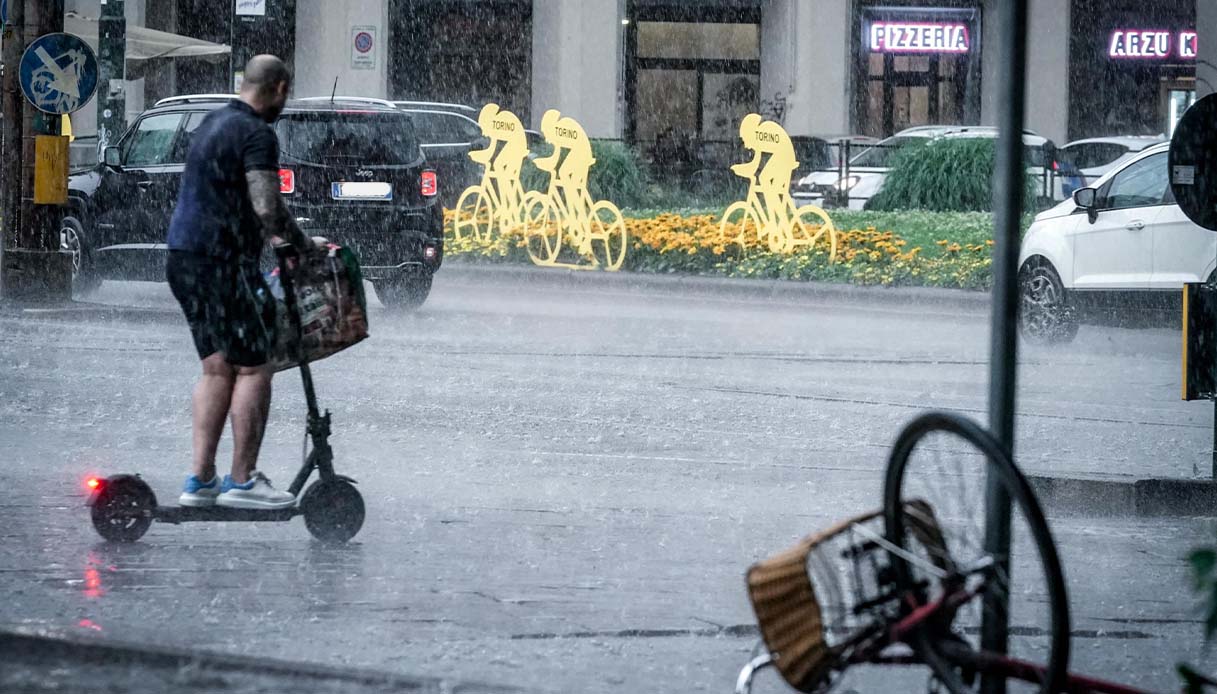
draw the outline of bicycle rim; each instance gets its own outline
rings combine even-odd
[[[620,213],[612,204],[601,201],[592,207],[591,222],[593,239],[601,252],[596,254],[598,262],[602,262],[602,267],[609,271],[618,271],[623,263],[628,249],[626,229]]]
[[[720,223],[720,238],[723,244],[738,244],[742,251],[747,249],[750,241],[755,242],[759,237],[759,227],[748,206],[741,202],[735,202],[727,208]]]
[[[453,227],[455,237],[459,239],[467,235],[478,241],[483,240],[488,233],[490,222],[490,208],[485,195],[480,187],[471,187],[461,194],[454,212]],[[479,219],[480,215],[485,219]]]
[[[562,245],[562,226],[556,209],[549,200],[541,198],[524,202],[524,221],[527,250],[535,265],[552,265],[556,261]]]
[[[885,526],[889,541],[907,551],[906,557],[891,554],[893,577],[901,595],[914,595],[922,605],[943,596],[943,585],[932,577],[934,567],[963,569],[991,557],[984,549],[985,491],[989,474],[1008,492],[1012,507],[1010,570],[997,572],[985,589],[1008,600],[1004,615],[1009,626],[1008,656],[1046,666],[1044,678],[1035,682],[1008,682],[1009,692],[1056,692],[1063,686],[1069,657],[1069,614],[1063,573],[1048,525],[1029,485],[989,432],[965,417],[947,413],[930,412],[916,418],[902,431],[893,447],[886,473],[884,496]],[[964,693],[980,692],[981,676],[943,654],[942,644],[954,641],[979,651],[982,624],[986,618],[999,617],[980,596],[960,608],[949,624],[927,622],[910,636],[909,643],[948,691]],[[928,503],[942,538],[927,538],[925,519],[911,516],[908,503],[916,499]]]

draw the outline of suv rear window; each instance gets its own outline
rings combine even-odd
[[[418,141],[409,117],[401,113],[335,111],[310,113],[285,113],[277,123],[276,129],[283,154],[304,162],[326,164],[405,165],[416,163],[421,157]]]

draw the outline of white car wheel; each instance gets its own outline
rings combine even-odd
[[[1072,341],[1078,332],[1079,324],[1057,273],[1048,262],[1034,262],[1025,266],[1019,276],[1020,300],[1019,325],[1021,334],[1026,341],[1035,344],[1063,343]]]

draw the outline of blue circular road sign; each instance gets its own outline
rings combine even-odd
[[[67,114],[79,110],[91,99],[97,87],[98,77],[98,63],[93,50],[79,37],[65,33],[54,33],[42,36],[31,43],[24,52],[19,67],[19,76],[23,94],[37,110],[52,114]]]

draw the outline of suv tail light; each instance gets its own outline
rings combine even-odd
[[[294,172],[289,169],[279,169],[280,194],[291,194],[295,192],[295,179]]]
[[[438,186],[436,172],[428,170],[421,173],[420,180],[420,191],[423,196],[428,197],[432,197],[438,194]]]

